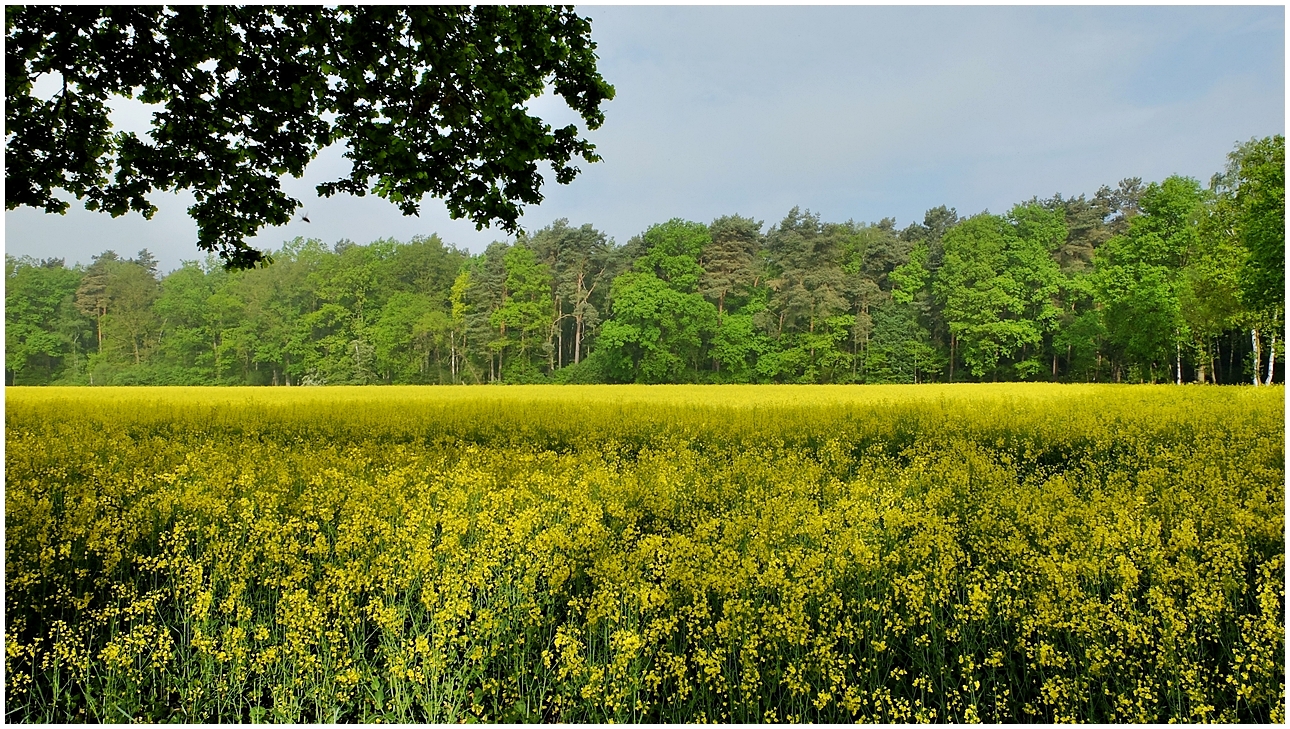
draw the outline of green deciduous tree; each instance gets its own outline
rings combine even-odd
[[[669,222],[653,226],[631,244],[638,253],[631,270],[614,279],[611,291],[612,317],[602,325],[599,343],[612,377],[629,382],[663,382],[696,379],[705,348],[717,326],[717,308],[696,291],[704,273],[698,258],[711,239],[707,226],[674,218]]]
[[[77,358],[79,341],[88,334],[88,323],[74,305],[75,293],[81,282],[81,271],[66,268],[62,259],[35,260],[27,257],[16,259],[6,254],[5,353],[6,382],[10,384],[49,383]]]
[[[929,285],[931,277],[926,267],[928,255],[928,246],[924,243],[919,243],[911,252],[908,262],[894,268],[888,276],[891,286],[891,298],[898,303],[908,304],[913,302],[917,294],[922,291]]]
[[[710,232],[705,224],[673,219],[668,222],[652,226],[642,235],[638,248],[639,252],[633,263],[635,271],[651,273],[677,291],[687,293],[696,292],[705,272],[699,260],[703,250],[712,242]]]
[[[147,197],[154,190],[192,190],[197,202],[188,211],[198,224],[198,247],[217,252],[231,267],[250,267],[267,259],[244,242],[264,225],[285,225],[301,203],[281,190],[281,175],[299,176],[321,149],[343,139],[352,168],[346,177],[318,185],[319,195],[373,193],[394,202],[406,214],[416,214],[424,194],[444,198],[451,216],[515,230],[523,205],[542,201],[540,164],[550,163],[557,181],[566,185],[579,172],[573,158],[600,159],[574,124],[554,130],[524,106],[549,86],[594,130],[604,121],[600,105],[615,93],[597,71],[589,21],[568,8],[540,6],[295,6],[85,6],[6,6],[6,208],[28,205],[61,214],[68,205],[55,194],[60,189],[113,216],[135,210],[149,217],[157,210]],[[158,106],[148,138],[112,131],[108,115],[111,97],[135,98]],[[33,85],[45,76],[62,86],[49,100],[32,96]]]
[[[185,261],[179,269],[173,271],[162,280],[160,293],[154,306],[160,323],[158,354],[154,364],[170,370],[169,381],[173,384],[205,384],[209,371],[214,370],[222,333],[217,312],[210,305],[216,281],[197,261]]]
[[[1158,184],[1153,182],[1142,193],[1139,200],[1140,212],[1130,220],[1125,232],[1112,238],[1098,252],[1098,270],[1093,279],[1096,296],[1101,306],[1110,344],[1122,360],[1121,366],[1135,367],[1142,379],[1152,380],[1171,371],[1176,381],[1181,379],[1181,348],[1192,340],[1181,298],[1185,281],[1182,274],[1200,250],[1200,223],[1205,214],[1205,193],[1195,179],[1173,176]]]
[[[1283,306],[1285,286],[1285,151],[1284,136],[1278,135],[1242,145],[1233,155],[1232,165],[1238,182],[1235,192],[1235,203],[1239,211],[1238,238],[1248,253],[1242,273],[1242,293],[1249,308],[1259,310]]]
[[[1284,136],[1278,135],[1241,144],[1229,155],[1226,170],[1213,178],[1211,186],[1217,197],[1209,233],[1214,245],[1226,251],[1235,245],[1240,249],[1238,278],[1240,298],[1245,310],[1241,321],[1250,331],[1253,352],[1252,377],[1254,383],[1259,385],[1263,363],[1263,349],[1267,346],[1266,382],[1270,383],[1278,353],[1278,340],[1284,350],[1284,309],[1285,161]]]
[[[729,313],[719,318],[712,340],[711,355],[716,362],[719,381],[742,382],[754,381],[760,357],[773,350],[774,344],[761,327],[756,324],[755,316],[757,308],[736,313]]]
[[[1017,375],[1023,378],[1035,376],[1043,367],[1038,361],[1045,334],[1053,328],[1058,312],[1053,301],[1058,292],[1060,273],[1051,253],[1067,236],[1061,215],[1036,204],[1018,205],[1006,218],[985,213],[967,219],[948,231],[943,238],[944,259],[933,286],[959,354],[973,375],[979,377],[989,373],[997,378],[1000,362],[1011,359]]]
[[[630,271],[615,278],[612,288],[612,317],[602,325],[599,346],[609,364],[610,374],[621,381],[653,383],[695,380],[705,344],[716,327],[716,308],[700,294],[679,290],[649,271]]]
[[[497,349],[502,363],[498,365],[504,377],[513,380],[532,380],[540,371],[535,358],[547,354],[542,349],[553,318],[548,306],[551,283],[551,271],[546,265],[538,262],[533,251],[525,245],[513,245],[504,254],[505,281],[502,303],[490,316],[490,324],[499,331],[499,345]]]
[[[463,369],[471,369],[469,357],[467,355],[469,344],[467,336],[467,324],[470,305],[466,297],[471,283],[470,270],[463,265],[463,269],[457,275],[450,290],[450,327],[449,338],[450,358],[449,362],[451,379],[454,383],[462,381]],[[478,382],[478,375],[473,378]]]
[[[436,353],[449,343],[450,317],[428,297],[405,291],[397,291],[388,298],[370,329],[375,368],[384,382],[435,382],[440,380],[438,373],[432,371]]]
[[[866,381],[878,383],[916,383],[929,380],[944,369],[946,357],[932,344],[930,335],[911,306],[889,300],[872,309],[873,329],[871,340],[865,351],[866,362],[864,368]]]

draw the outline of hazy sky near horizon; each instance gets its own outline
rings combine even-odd
[[[902,228],[939,204],[954,207],[962,215],[1003,211],[1033,196],[1093,194],[1099,186],[1134,176],[1150,181],[1181,173],[1208,182],[1237,142],[1285,131],[1285,10],[1282,6],[1212,7],[737,7],[581,6],[578,12],[591,17],[601,73],[618,90],[601,129],[588,134],[605,161],[590,165],[567,187],[547,175],[542,205],[528,207],[521,224],[533,231],[561,218],[595,225],[621,244],[653,223],[676,217],[705,222],[736,212],[774,225],[795,205],[810,209],[830,221],[895,219]],[[185,212],[192,195],[153,194],[159,212],[150,222],[135,213],[119,218],[86,211],[75,201],[66,217],[27,208],[5,212],[5,251],[14,256],[59,257],[82,264],[108,248],[129,257],[146,246],[167,271],[205,255],[195,247],[196,228]],[[506,233],[450,219],[441,201],[426,198],[419,217],[403,217],[394,205],[373,196],[318,199],[313,187],[348,170],[337,146],[319,155],[301,180],[285,179],[284,188],[302,201],[311,221],[264,229],[250,244],[270,250],[297,236],[359,242],[437,233],[447,242],[477,252]],[[556,126],[577,119],[559,100],[544,96],[529,107]],[[121,127],[143,132],[148,115],[138,103],[124,105],[114,118]]]

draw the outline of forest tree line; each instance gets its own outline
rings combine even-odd
[[[380,240],[364,245],[295,239],[274,253],[271,266],[228,272],[211,257],[162,275],[146,249],[130,259],[106,251],[87,266],[68,267],[63,260],[6,257],[6,381],[10,384],[238,384],[261,385],[536,382],[718,382],[895,383],[990,381],[1273,383],[1284,379],[1284,137],[1276,136],[1239,145],[1208,185],[1178,175],[1150,185],[1130,178],[1090,196],[1033,198],[1002,214],[982,213],[964,218],[942,205],[901,230],[890,217],[876,223],[830,222],[797,207],[772,226],[735,214],[704,223],[675,219],[657,224],[620,246],[590,224],[574,227],[565,220],[473,255],[432,235],[407,242]]]

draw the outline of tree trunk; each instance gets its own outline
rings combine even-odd
[[[1221,360],[1217,355],[1217,343],[1211,340],[1209,344],[1209,348],[1208,352],[1210,361],[1210,366],[1209,370],[1211,382],[1219,385],[1218,372],[1217,366]]]
[[[1269,346],[1268,355],[1268,361],[1266,378],[1264,384],[1268,386],[1272,384],[1274,376],[1275,360],[1275,349],[1277,341],[1275,330]]]
[[[574,362],[576,366],[580,361],[580,357],[581,343],[583,335],[583,316],[580,314],[576,316],[576,322],[575,345]]]
[[[957,340],[955,335],[951,335],[951,356],[949,366],[949,382],[953,384]]]
[[[852,373],[853,383],[856,377],[858,362],[858,355],[859,341],[854,335],[854,327],[853,332],[852,341],[853,345],[852,356]]]
[[[862,348],[864,353],[863,360],[866,366],[865,368],[863,377],[865,382],[867,383],[867,373],[868,349],[870,341],[870,335],[867,330]]]
[[[1052,356],[1052,378],[1054,382],[1057,378],[1057,373],[1058,357],[1055,349]]]
[[[1226,372],[1233,375],[1234,382],[1238,380],[1239,376],[1234,371],[1234,355],[1236,347],[1236,341],[1234,333],[1229,333],[1229,364],[1228,369]]]
[[[598,283],[593,285],[591,289],[583,293],[584,289],[585,272],[579,271],[577,278],[577,290],[580,297],[574,307],[575,325],[575,341],[574,364],[580,363],[580,352],[583,333],[583,322],[584,316],[582,307],[586,305],[592,292]]]
[[[1253,371],[1253,385],[1257,387],[1260,383],[1261,355],[1261,351],[1258,330],[1255,328],[1251,330],[1251,338],[1253,350],[1253,360],[1254,364]]]
[[[1176,385],[1182,385],[1181,359],[1181,353],[1180,342],[1176,341]]]
[[[548,331],[547,344],[549,348],[554,342],[555,346],[554,351],[548,353],[548,368],[551,373],[558,367],[562,367],[562,354],[563,330],[561,312],[562,307],[559,296],[557,294],[553,299],[553,328]]]

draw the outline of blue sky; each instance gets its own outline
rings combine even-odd
[[[618,90],[603,127],[589,135],[604,158],[565,187],[548,177],[543,205],[529,207],[521,223],[533,230],[560,218],[595,225],[621,244],[653,223],[677,217],[706,222],[736,212],[773,224],[796,204],[834,221],[894,218],[902,228],[939,204],[956,208],[961,215],[1004,210],[1033,196],[1093,194],[1099,186],[1137,175],[1150,182],[1177,173],[1209,181],[1236,142],[1285,132],[1284,7],[586,7],[578,10],[592,18],[602,73]],[[147,246],[168,270],[200,255],[194,225],[185,214],[191,195],[157,194],[158,214],[150,222],[135,214],[116,219],[74,207],[62,218],[27,209],[6,212],[6,252],[84,262],[108,248],[128,256]],[[251,244],[271,249],[298,235],[360,242],[438,232],[446,241],[477,252],[506,234],[449,219],[441,201],[425,199],[420,218],[404,218],[393,205],[374,197],[316,199],[312,186],[343,174],[345,162],[336,148],[322,153],[301,180],[288,179],[283,187],[304,201],[311,220],[263,230]],[[557,126],[576,119],[557,99],[544,97],[529,106]],[[147,116],[141,104],[124,104],[114,118],[124,128],[141,130]]]

